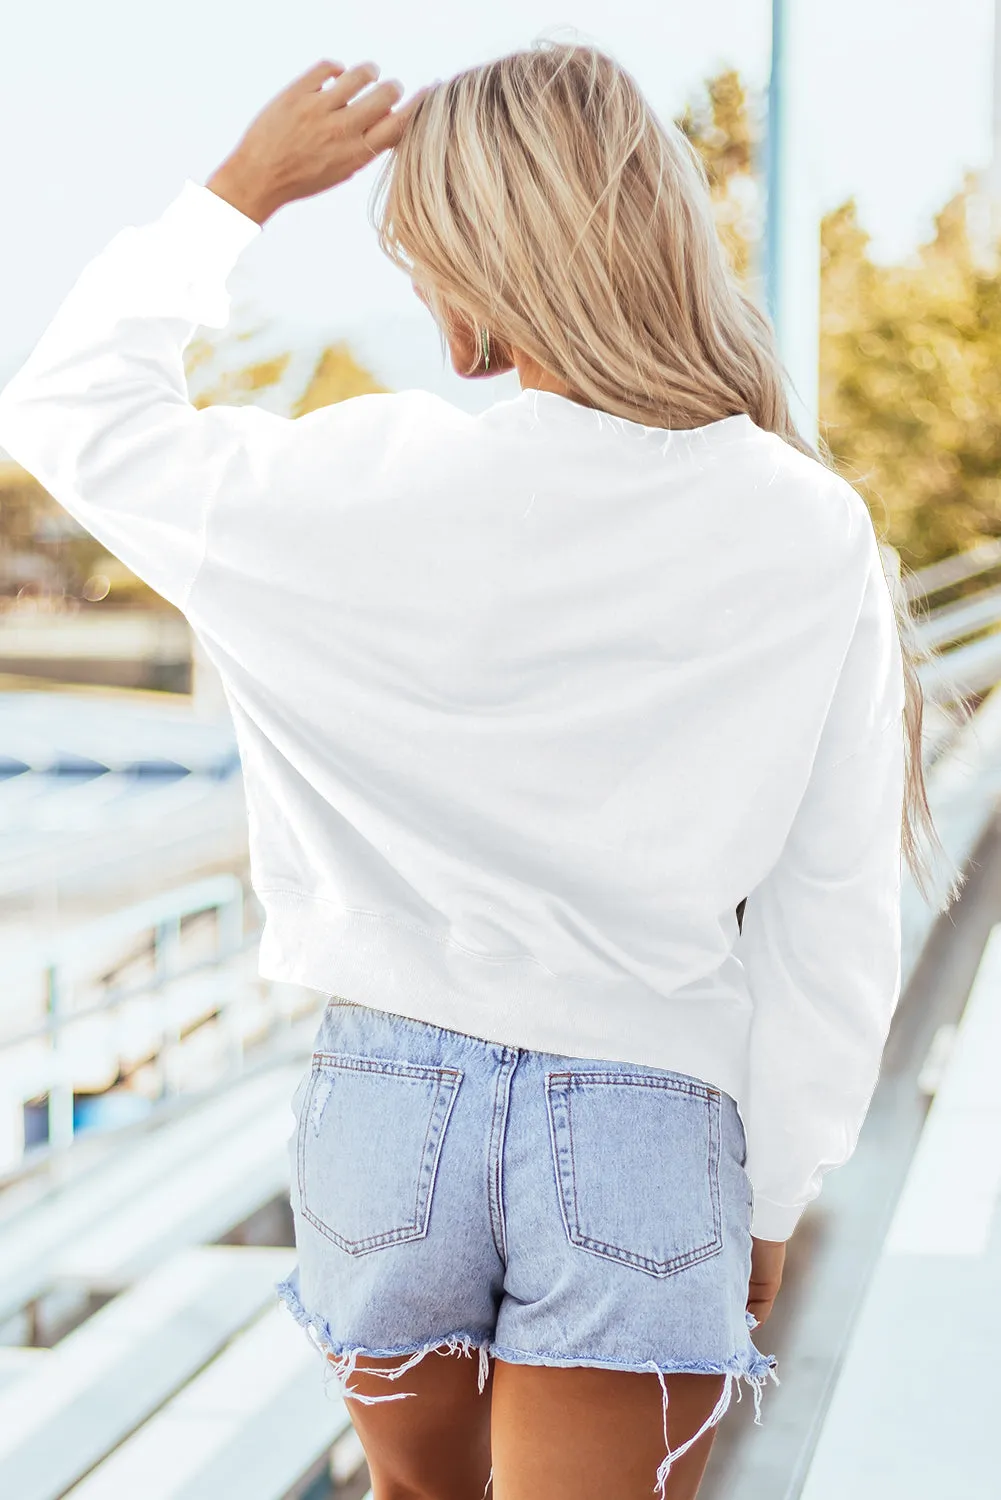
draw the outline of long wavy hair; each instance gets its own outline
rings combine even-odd
[[[490,345],[504,354],[518,348],[566,384],[583,403],[639,423],[668,428],[695,428],[740,412],[830,469],[835,465],[825,444],[819,452],[802,438],[793,423],[772,325],[738,281],[717,230],[707,174],[699,154],[678,127],[658,119],[628,71],[595,47],[543,40],[526,49],[477,65],[433,86],[415,105],[399,143],[387,154],[369,208],[382,252],[412,277],[440,328],[488,329]],[[927,799],[922,752],[924,698],[917,665],[936,654],[918,638],[895,551],[880,543],[901,644],[905,685],[905,780],[901,849],[924,899],[944,911],[966,880],[956,869],[944,899],[932,896],[929,862],[918,841],[921,832],[944,854]]]

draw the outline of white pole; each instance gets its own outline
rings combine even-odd
[[[995,0],[992,81],[992,142],[990,159],[986,168],[979,175],[975,191],[968,200],[967,227],[975,260],[984,272],[995,273],[998,267],[1001,232],[1001,0]]]
[[[806,0],[772,0],[772,58],[768,108],[766,270],[768,309],[776,329],[780,355],[788,375],[788,392],[794,422],[802,437],[816,445],[818,434],[820,301],[820,216],[814,132],[817,106],[811,96],[810,57]]]
[[[1001,234],[1001,0],[995,0],[993,51],[991,74],[992,100],[992,137],[990,157],[986,167],[976,175],[974,189],[967,200],[966,227],[974,263],[986,274],[996,274],[999,262],[999,238]]]
[[[984,177],[984,187],[995,201],[1001,200],[1001,0],[995,0],[994,13],[993,70],[992,130],[992,149],[991,160]]]

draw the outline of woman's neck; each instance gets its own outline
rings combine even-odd
[[[520,350],[512,350],[512,357],[523,390],[531,388],[551,392],[571,399],[575,399],[569,387]]]

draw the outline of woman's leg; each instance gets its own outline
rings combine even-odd
[[[652,1500],[657,1470],[664,1458],[663,1395],[657,1376],[584,1367],[566,1368],[521,1365],[493,1359],[484,1392],[477,1389],[477,1360],[432,1354],[410,1369],[399,1383],[417,1394],[405,1400],[371,1405],[346,1399],[372,1475],[374,1500],[483,1500],[493,1462],[493,1483],[488,1500]],[[722,1393],[724,1376],[665,1375],[668,1392],[668,1434],[672,1449],[679,1447],[706,1421]],[[671,1466],[664,1500],[695,1500],[717,1428],[713,1426]],[[380,1395],[393,1388],[384,1378],[354,1372],[350,1383],[364,1394]],[[402,1359],[365,1360],[365,1364],[392,1367]]]
[[[396,1382],[354,1370],[349,1377],[350,1386],[365,1395],[381,1396],[399,1389],[417,1393],[402,1400],[368,1404],[345,1397],[353,1425],[364,1448],[373,1485],[373,1500],[484,1500],[491,1469],[491,1391],[494,1361],[482,1392],[478,1390],[479,1359],[461,1354],[446,1354],[431,1351]],[[393,1367],[403,1362],[403,1358],[363,1358],[362,1366]]]
[[[657,1375],[583,1367],[561,1368],[517,1364],[493,1361],[492,1434],[494,1478],[491,1500],[652,1500],[658,1467],[665,1458],[663,1394]],[[667,1432],[672,1450],[681,1446],[706,1421],[723,1392],[724,1375],[679,1374],[664,1376],[668,1394]],[[671,1465],[664,1500],[694,1500],[718,1429],[715,1425]]]

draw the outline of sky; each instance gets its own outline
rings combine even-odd
[[[499,6],[436,0],[432,8],[396,0],[352,7],[304,0],[177,0],[158,8],[129,0],[54,0],[21,6],[4,25],[4,77],[0,97],[0,167],[5,213],[0,242],[0,381],[24,359],[83,267],[123,225],[156,218],[188,177],[204,182],[236,144],[252,117],[287,83],[323,57],[351,63],[372,59],[410,92],[422,84],[545,36],[598,44],[630,70],[661,117],[675,117],[711,74],[732,66],[756,89],[768,80],[771,0],[542,0],[506,0]],[[930,235],[934,213],[961,184],[964,170],[984,168],[991,154],[994,0],[792,0],[807,7],[803,70],[821,210],[855,195],[877,259],[900,259]],[[513,393],[499,380],[463,383],[444,369],[437,332],[404,276],[381,255],[366,213],[377,170],[373,165],[344,186],[282,208],[242,256],[230,279],[234,325],[268,324],[282,337],[344,336],[387,385],[430,384],[476,404]]]

